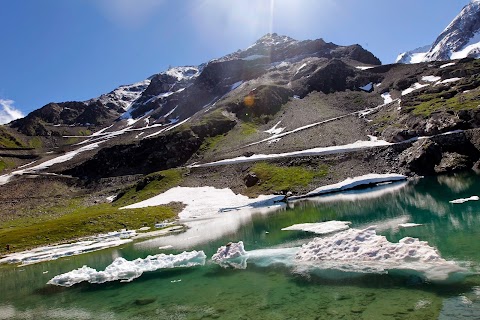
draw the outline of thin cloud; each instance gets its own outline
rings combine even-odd
[[[144,24],[157,13],[157,9],[164,4],[164,0],[96,0],[92,2],[110,21],[123,27],[139,27]]]
[[[17,109],[13,106],[14,102],[13,100],[6,100],[0,99],[0,124],[5,124],[10,122],[16,119],[24,117],[23,113],[19,110]]]

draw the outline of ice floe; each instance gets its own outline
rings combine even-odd
[[[409,228],[421,226],[424,224],[412,223],[403,223],[398,225],[400,226],[398,227],[405,228]]]
[[[32,264],[46,261],[55,260],[59,258],[76,255],[118,246],[131,242],[136,233],[135,230],[120,230],[122,231],[112,232],[92,237],[86,238],[85,240],[67,244],[63,244],[52,246],[45,246],[30,250],[10,254],[1,259],[0,258],[0,263],[18,263],[24,265]]]
[[[86,281],[90,283],[102,283],[120,280],[123,282],[129,282],[139,277],[145,272],[155,271],[161,269],[169,269],[181,267],[191,267],[205,264],[206,257],[203,251],[192,251],[190,252],[185,252],[175,255],[160,254],[152,256],[148,256],[144,259],[139,258],[133,261],[129,261],[121,257],[117,258],[103,271],[98,271],[87,266],[56,276],[47,283],[59,286],[69,287],[75,284]]]
[[[322,235],[342,231],[348,229],[351,222],[345,221],[337,221],[333,220],[325,222],[317,223],[311,223],[297,224],[281,229],[283,231],[301,231],[310,232]]]
[[[461,204],[470,201],[476,201],[480,200],[479,196],[474,196],[467,198],[463,198],[450,201],[449,202],[449,203],[456,204]]]
[[[219,248],[216,253],[212,256],[211,260],[224,267],[231,267],[239,269],[245,269],[247,265],[246,264],[246,256],[247,254],[244,248],[244,245],[242,241],[237,242],[239,243],[229,243],[226,245]]]
[[[301,197],[306,197],[324,194],[338,192],[359,187],[360,186],[365,186],[382,183],[392,182],[406,180],[407,178],[406,176],[399,174],[375,174],[373,173],[352,178],[348,178],[338,183],[320,187],[312,191]],[[296,199],[299,197],[293,197],[290,199]]]
[[[374,226],[362,230],[356,229],[350,229],[327,237],[317,238],[303,246],[294,259],[300,268],[312,269],[311,268],[340,270],[345,272],[376,273],[385,273],[392,271],[412,272],[423,276],[427,279],[434,281],[441,281],[448,280],[451,275],[466,273],[466,269],[462,268],[453,262],[443,259],[434,247],[429,246],[427,242],[409,237],[403,238],[397,243],[390,242],[383,236],[376,234]]]

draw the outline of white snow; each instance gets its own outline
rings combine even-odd
[[[347,201],[351,202],[374,199],[381,197],[387,194],[395,193],[404,188],[409,182],[403,181],[397,182],[382,184],[367,188],[363,189],[357,189],[349,190],[338,193],[333,193],[321,195],[319,196],[306,198],[307,201],[321,203],[332,202]],[[289,202],[290,202],[291,198],[288,198]]]
[[[356,66],[357,69],[361,70],[365,70],[370,69],[375,67],[373,66]]]
[[[56,164],[65,162],[72,159],[77,155],[83,152],[89,151],[95,149],[99,147],[99,143],[94,143],[82,147],[78,149],[68,152],[60,156],[56,157],[44,162],[32,167],[11,172],[11,173],[0,176],[0,185],[5,184],[13,177],[17,175],[22,175],[26,173],[35,173],[42,170],[46,169]]]
[[[455,65],[457,63],[452,62],[444,64],[439,67],[440,69]]]
[[[382,97],[384,101],[384,105],[388,104],[392,102],[393,102],[393,100],[390,93],[388,92],[384,93],[380,96]]]
[[[434,76],[430,75],[432,76],[424,76],[422,77],[422,81],[431,82],[436,82],[440,80],[442,78],[438,76]]]
[[[113,196],[106,197],[106,199],[108,202],[112,202],[116,199],[117,195],[111,195]]]
[[[174,202],[183,202],[186,206],[178,216],[182,219],[186,219],[196,217],[210,216],[222,212],[244,208],[255,208],[266,204],[267,202],[277,200],[279,196],[260,196],[255,199],[251,199],[246,196],[234,193],[229,189],[218,189],[211,187],[200,187],[196,188],[182,187],[175,187],[161,194],[140,202],[121,208],[122,209],[131,209],[162,205]]]
[[[304,196],[312,196],[342,191],[355,188],[361,186],[390,182],[406,180],[406,176],[398,174],[369,174],[347,179],[338,183],[320,187],[308,193]]]
[[[132,261],[129,261],[121,257],[115,259],[103,272],[86,266],[54,277],[47,283],[54,285],[68,287],[78,283],[86,281],[90,283],[103,283],[113,281],[121,280],[121,282],[129,282],[139,277],[145,272],[155,271],[161,269],[169,269],[181,267],[191,267],[205,264],[206,257],[203,251],[192,251],[174,255],[159,254],[152,256],[148,256],[144,259],[139,258]]]
[[[277,127],[281,122],[282,121],[278,121],[271,129],[264,131],[265,133],[272,134],[279,134],[285,130],[285,128],[277,128]]]
[[[409,88],[402,91],[401,96],[406,95],[416,90],[420,89],[424,87],[429,86],[429,84],[421,84],[417,82],[417,83],[414,84]]]
[[[243,81],[239,81],[231,85],[230,90],[230,91],[234,90],[239,87],[239,86],[243,84]]]
[[[454,78],[446,79],[440,82],[443,84],[449,83],[456,82],[462,79],[463,78],[459,78],[458,77]]]
[[[119,246],[132,241],[130,238],[135,236],[136,234],[135,230],[122,230],[115,232],[111,232],[107,234],[103,234],[93,237],[86,238],[85,240],[67,244],[41,247],[26,251],[10,254],[0,260],[0,263],[20,263],[24,265],[53,260],[64,257],[82,254],[88,252],[101,250],[107,248]]]
[[[294,76],[296,75],[304,68],[309,64],[305,63],[303,64],[299,67],[294,75]]]
[[[342,231],[348,229],[351,222],[345,221],[337,221],[333,220],[325,222],[317,223],[311,223],[297,224],[281,229],[283,231],[300,231],[311,232],[317,234],[323,235],[337,232]]]
[[[128,110],[138,98],[139,98],[150,83],[150,80],[146,80],[129,85],[123,85],[119,87],[111,92],[103,95],[98,98],[92,99],[86,102],[92,102],[97,100],[104,104],[113,103],[121,106],[124,110]]]
[[[193,66],[186,66],[182,67],[175,67],[171,68],[165,72],[166,74],[176,78],[178,80],[176,81],[189,80],[195,78],[200,74],[201,70],[199,67]]]
[[[452,52],[450,58],[451,60],[462,59],[467,57],[472,51],[477,51],[477,53],[480,49],[480,42],[477,41],[476,43],[473,43],[466,46],[462,49],[456,52]]]
[[[148,135],[142,138],[145,139],[150,138],[158,135],[164,132],[167,132],[187,122],[190,118],[188,118],[180,122],[175,122],[175,119],[172,119],[171,118],[171,123],[176,123],[174,125],[168,127],[160,130],[152,134]],[[172,121],[173,120],[173,122]]]
[[[427,242],[409,237],[403,238],[397,243],[391,243],[383,236],[377,235],[373,226],[362,230],[351,229],[326,237],[315,239],[302,247],[295,257],[298,264],[321,269],[332,269],[350,272],[375,273],[384,273],[394,270],[421,273],[426,278],[433,281],[440,281],[447,280],[451,274],[467,272],[453,262],[444,260],[434,247],[429,246]]]
[[[350,144],[327,147],[322,147],[285,153],[275,154],[255,154],[249,157],[242,156],[234,158],[221,160],[219,161],[202,164],[193,165],[192,167],[204,167],[237,163],[241,163],[250,162],[267,159],[274,159],[298,156],[326,155],[339,153],[350,152],[374,147],[391,145],[392,143],[382,140],[372,140],[368,141],[358,141]],[[272,136],[277,138],[283,134],[276,136]]]
[[[361,90],[369,92],[373,89],[373,83],[371,82],[362,87],[360,87]]]
[[[257,60],[260,59],[269,57],[265,55],[261,55],[255,54],[256,55],[251,55],[244,58],[242,58],[242,60],[249,61]]]
[[[470,201],[478,201],[480,198],[477,196],[471,196],[473,197],[458,199],[450,201],[449,202],[449,203],[456,204],[460,204]]]

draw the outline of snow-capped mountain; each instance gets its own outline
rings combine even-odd
[[[403,53],[398,56],[396,62],[401,63],[415,63],[440,60],[446,60],[459,59],[467,57],[472,57],[476,58],[480,57],[480,0],[473,0],[468,4],[462,10],[437,38],[432,45],[427,46]]]

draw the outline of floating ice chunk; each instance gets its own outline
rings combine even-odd
[[[238,243],[228,243],[227,245],[220,247],[217,251],[212,257],[211,259],[218,264],[223,267],[233,267],[237,269],[245,269],[247,265],[246,263],[247,259],[247,253],[244,248],[243,242],[239,241]]]
[[[277,127],[281,122],[282,121],[278,121],[271,129],[264,131],[265,133],[274,134],[279,134],[285,130],[285,128],[277,128]]]
[[[456,200],[449,201],[449,203],[456,204],[460,204],[470,201],[478,201],[480,199],[479,196],[472,196],[472,197],[460,199],[456,199]]]
[[[398,227],[405,228],[409,228],[414,227],[421,226],[424,224],[412,223],[403,223],[398,225],[400,226]]]
[[[442,77],[434,76],[423,76],[422,79],[422,81],[431,82],[436,82],[440,80],[441,78]]]
[[[311,196],[342,191],[355,188],[360,186],[376,184],[388,182],[399,181],[404,180],[408,177],[398,174],[368,174],[366,175],[360,176],[353,178],[348,178],[340,183],[320,187],[306,194],[306,196]]]
[[[313,223],[297,224],[281,229],[283,231],[303,231],[310,232],[323,235],[323,234],[327,234],[342,231],[348,229],[351,222],[345,221],[338,221],[332,220],[334,221],[330,221],[319,223]]]
[[[171,254],[169,255],[161,254],[149,256],[144,259],[139,258],[133,261],[129,261],[121,257],[117,258],[103,271],[98,271],[87,266],[56,276],[47,283],[59,286],[69,287],[75,284],[85,281],[92,283],[102,283],[120,280],[123,282],[129,282],[139,277],[145,272],[155,271],[161,269],[168,269],[180,267],[191,267],[205,264],[206,257],[203,251],[192,251],[183,253],[176,255]]]
[[[300,267],[319,269],[323,270],[328,269],[340,270],[347,272],[374,273],[386,273],[390,271],[402,271],[419,273],[429,280],[436,281],[443,281],[448,279],[451,275],[459,273],[466,273],[466,269],[462,268],[455,263],[442,258],[434,247],[429,246],[427,242],[409,237],[403,238],[397,243],[391,243],[383,236],[377,235],[373,226],[362,230],[351,229],[323,238],[316,238],[308,244],[303,245],[295,258]]]

